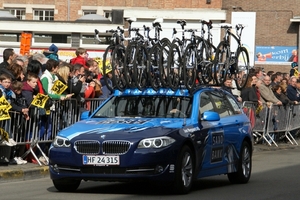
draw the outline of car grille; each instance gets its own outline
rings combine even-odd
[[[116,141],[110,140],[112,141],[104,141],[102,144],[102,153],[105,154],[110,154],[119,155],[127,153],[131,145],[129,141]],[[89,140],[79,140],[81,141],[77,141],[74,143],[74,147],[78,153],[83,154],[99,154],[100,152],[100,146],[101,146],[99,141]]]
[[[130,142],[126,141],[104,141],[102,144],[102,150],[103,154],[124,154],[129,150],[130,146]]]
[[[100,152],[100,142],[98,141],[90,140],[84,141],[86,140],[79,140],[81,141],[76,141],[74,144],[74,146],[77,152],[83,154],[99,154]]]

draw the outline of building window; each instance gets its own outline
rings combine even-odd
[[[108,18],[111,22],[112,17],[112,13],[111,10],[104,10],[104,14],[105,18]]]
[[[93,44],[98,45],[100,44],[109,45],[110,43],[111,34],[104,33],[100,33],[99,32],[98,37],[100,40],[100,41],[95,38],[95,35],[82,35],[82,44]]]
[[[97,14],[97,11],[95,10],[83,10],[83,15],[93,14]]]
[[[71,42],[71,34],[43,34],[41,33],[37,34],[35,33],[33,37],[34,37],[34,42],[37,43],[55,43],[70,44]]]
[[[20,42],[21,38],[21,34],[19,33],[1,33],[0,31],[0,41],[3,42]]]
[[[48,21],[54,21],[54,10],[34,10],[34,13],[33,20]]]
[[[25,9],[21,8],[8,8],[9,12],[16,17],[21,20],[25,20],[25,15],[26,13]]]

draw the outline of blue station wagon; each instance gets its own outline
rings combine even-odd
[[[194,181],[200,178],[214,175],[227,174],[230,183],[247,183],[251,177],[253,141],[250,121],[232,95],[218,88],[206,87],[199,87],[192,93],[185,89],[172,90],[162,88],[156,91],[150,88],[141,91],[137,89],[127,89],[123,91],[115,90],[113,95],[99,106],[91,115],[87,112],[82,114],[82,120],[60,131],[49,149],[49,165],[51,178],[56,189],[60,191],[75,191],[82,181],[149,181],[170,183],[176,192],[183,194],[188,193]]]

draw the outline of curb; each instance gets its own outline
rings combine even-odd
[[[277,148],[274,144],[271,146],[264,144],[258,144],[254,145],[254,152],[269,151],[288,150],[286,149],[295,149],[300,147],[299,145],[294,145],[285,143],[283,144],[279,143],[281,144],[277,144],[278,146]]]
[[[21,167],[14,169],[6,169],[4,170],[0,169],[0,183],[8,182],[19,181],[29,180],[47,177],[49,177],[49,167],[47,166],[36,166],[34,167],[29,168],[25,169],[22,169]]]

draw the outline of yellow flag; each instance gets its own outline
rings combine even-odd
[[[299,73],[297,69],[295,69],[294,73],[294,77],[295,75],[298,79],[299,76]]]
[[[0,107],[5,106],[6,108],[6,110],[8,110],[12,108],[11,104],[6,100],[6,99],[2,94],[2,97],[0,99]]]
[[[38,107],[43,108],[44,108],[45,104],[47,101],[49,97],[49,96],[39,93],[38,93],[33,100],[31,104]]]
[[[55,81],[55,82],[51,89],[54,93],[58,94],[62,94],[68,87],[68,86],[64,84],[64,83],[59,80]]]
[[[0,106],[0,120],[3,120],[10,119],[9,111],[8,110],[6,106]]]

